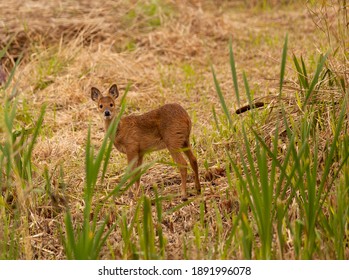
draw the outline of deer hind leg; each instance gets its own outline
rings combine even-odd
[[[187,180],[187,163],[182,154],[180,150],[171,150],[173,149],[169,150],[172,157],[175,162],[178,166],[181,176],[181,193],[182,199],[183,201],[187,200],[186,182]]]
[[[194,172],[195,180],[195,185],[197,193],[200,194],[201,188],[199,179],[198,166],[197,160],[189,146],[188,148],[185,148],[184,152],[188,158],[191,166]]]

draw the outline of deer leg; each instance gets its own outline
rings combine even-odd
[[[170,153],[173,159],[178,166],[181,176],[181,193],[182,199],[183,201],[187,200],[186,184],[187,176],[187,163],[183,156],[179,150],[178,151],[170,150]]]
[[[141,163],[143,158],[138,152],[130,151],[131,152],[127,152],[128,165],[130,166],[130,171],[133,172],[139,165],[139,163]],[[136,195],[138,196],[140,189],[140,175],[139,178],[135,181],[136,191]],[[134,180],[137,175],[138,174],[133,174],[131,178],[131,180]]]
[[[197,160],[189,146],[184,150],[184,152],[188,158],[191,166],[194,172],[195,180],[195,185],[197,193],[200,194],[201,188],[199,178],[198,169],[198,165]]]
[[[142,165],[143,161],[143,156],[144,155],[140,154],[139,153],[137,163],[137,167],[140,167]],[[136,185],[139,190],[140,185],[141,171],[140,169],[139,172],[136,174],[134,175],[138,177],[137,182],[136,180]]]

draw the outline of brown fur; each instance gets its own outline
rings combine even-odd
[[[249,105],[249,104],[242,107],[236,110],[236,114],[240,114],[253,109],[263,107],[265,105],[264,102],[256,102],[251,105]]]
[[[195,178],[195,184],[197,192],[200,193],[200,186],[197,160],[191,149],[189,140],[191,128],[191,120],[185,109],[178,104],[175,103],[171,104],[167,104],[159,108],[141,115],[131,115],[123,117],[119,122],[114,142],[114,146],[121,152],[126,154],[129,165],[133,161],[132,170],[142,164],[144,154],[148,152],[159,150],[167,148],[179,168],[181,176],[181,193],[183,200],[187,199],[186,183],[187,177],[187,163],[182,152],[186,155],[194,172]],[[97,103],[99,111],[104,115],[105,125],[106,131],[117,114],[117,110],[115,104],[115,99],[119,96],[117,86],[113,85],[109,90],[108,95],[103,96],[97,88],[91,88],[91,98]],[[140,178],[136,183],[137,189],[139,188]]]

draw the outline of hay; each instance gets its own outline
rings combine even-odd
[[[276,96],[267,96],[270,89],[277,88],[280,56],[284,34],[289,31],[291,49],[296,53],[304,52],[304,46],[311,46],[315,30],[309,27],[311,21],[305,10],[295,9],[291,12],[284,10],[257,14],[242,8],[241,1],[163,1],[155,15],[147,15],[143,7],[151,1],[96,1],[80,0],[30,1],[10,0],[0,2],[0,27],[0,47],[10,43],[4,67],[9,68],[22,52],[24,57],[15,78],[20,92],[18,99],[27,102],[34,120],[44,102],[48,105],[44,125],[44,136],[38,140],[33,155],[37,169],[37,188],[45,188],[40,176],[46,166],[52,176],[52,198],[45,204],[29,209],[31,243],[34,259],[64,259],[63,249],[58,229],[62,224],[65,204],[69,205],[75,221],[82,220],[82,194],[84,182],[84,150],[88,126],[91,125],[93,145],[98,148],[104,135],[103,125],[89,96],[90,86],[106,89],[115,81],[122,91],[131,83],[127,113],[145,112],[167,102],[178,102],[188,110],[193,120],[193,134],[195,138],[195,149],[200,165],[201,180],[205,190],[206,219],[212,227],[209,238],[213,243],[215,231],[215,216],[214,205],[218,203],[220,211],[230,214],[237,206],[235,200],[220,200],[228,186],[223,173],[218,176],[204,176],[205,172],[219,170],[226,163],[221,143],[214,145],[214,125],[211,109],[212,104],[219,110],[219,102],[215,92],[210,66],[212,62],[232,110],[237,108],[233,96],[233,88],[228,60],[228,41],[232,36],[238,70],[246,70],[252,81],[251,85],[257,94],[272,99]],[[192,203],[165,217],[162,227],[167,240],[167,259],[183,259],[183,237],[194,243],[193,228],[199,218],[199,200],[194,199]],[[179,173],[173,166],[156,165],[141,178],[145,193],[153,198],[153,185],[159,186],[163,196],[172,198],[163,202],[164,212],[179,204]],[[126,159],[114,150],[108,170],[106,182],[98,184],[96,197],[101,197],[113,188],[126,166]],[[134,205],[134,199],[125,195],[112,205],[105,206],[105,212],[112,216],[120,213],[122,206]],[[110,235],[110,243],[117,258],[121,257],[120,229]],[[148,160],[171,160],[166,152],[149,155]],[[194,251],[190,258],[207,258]],[[210,165],[208,171],[204,170],[203,164],[206,159]],[[60,165],[64,171],[62,183],[59,174]],[[101,258],[110,258],[110,253],[106,250]],[[224,221],[226,230],[232,226],[229,221]],[[270,121],[265,130],[270,130],[274,123]],[[190,179],[188,186],[193,193],[193,183]],[[238,145],[238,139],[232,139],[231,145]],[[130,207],[128,217],[132,216],[134,210]],[[292,22],[293,28],[289,29],[289,22]]]

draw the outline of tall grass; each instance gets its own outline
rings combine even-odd
[[[327,130],[320,122],[322,90],[327,71],[324,67],[328,55],[321,55],[314,73],[310,75],[302,58],[300,64],[297,58],[293,56],[293,61],[298,74],[300,92],[304,92],[300,100],[301,114],[295,117],[289,115],[285,104],[279,99],[280,113],[284,116],[276,121],[276,129],[270,141],[266,141],[266,136],[260,131],[257,124],[262,121],[255,112],[250,112],[245,119],[233,120],[233,125],[238,131],[237,136],[242,138],[238,147],[239,157],[234,156],[229,149],[225,150],[236,177],[235,187],[229,180],[232,188],[237,188],[240,204],[237,226],[241,228],[246,235],[244,239],[235,238],[242,250],[245,258],[258,258],[262,259],[283,258],[286,246],[294,246],[294,258],[308,259],[334,256],[344,258],[346,227],[348,220],[348,201],[343,192],[349,190],[344,186],[348,176],[346,168],[348,164],[349,151],[346,147],[348,137],[344,136],[347,96],[337,106],[332,103],[331,113],[336,118],[325,120],[331,124]],[[235,92],[238,104],[242,99],[238,87],[236,70],[232,47],[230,42],[230,61]],[[230,127],[232,122],[225,99],[213,70],[214,81],[223,110]],[[287,52],[287,36],[282,53],[280,76],[280,96],[283,95],[283,84],[285,72]],[[249,84],[244,73],[243,78],[247,100],[252,103]],[[326,256],[322,250],[324,242],[327,248],[334,248]],[[280,139],[282,128],[286,134],[286,139]],[[338,212],[333,211],[332,205],[334,200]],[[284,142],[283,149],[280,149],[280,142]],[[249,117],[255,120],[250,122]],[[333,226],[338,229],[333,231]]]
[[[124,108],[122,104],[120,113],[109,128],[104,139],[96,158],[94,158],[93,148],[91,146],[91,134],[89,129],[87,138],[85,159],[86,173],[86,181],[84,191],[84,208],[82,225],[79,225],[74,229],[72,216],[68,207],[65,219],[66,235],[63,239],[63,242],[66,254],[69,259],[97,259],[101,250],[107,239],[114,227],[110,227],[107,232],[104,232],[107,224],[107,217],[98,227],[97,224],[99,217],[100,206],[97,206],[93,212],[93,218],[90,222],[90,218],[92,211],[93,196],[99,173],[104,159],[104,167],[106,167],[110,157],[111,150],[113,143],[113,135],[115,135],[116,129]],[[102,181],[104,176],[106,168],[103,168]]]
[[[0,205],[0,222],[2,226],[0,229],[0,259],[32,258],[32,254],[29,235],[28,217],[31,204],[30,196],[35,187],[33,183],[34,166],[32,162],[32,153],[42,125],[45,112],[45,104],[42,108],[39,116],[36,121],[30,119],[26,127],[20,125],[17,117],[18,105],[14,98],[17,94],[16,84],[13,83],[14,74],[21,59],[18,59],[10,72],[4,84],[0,89],[0,97],[2,102],[0,120],[1,141],[0,150],[0,184],[1,188]],[[0,61],[6,52],[6,48],[0,52]]]

